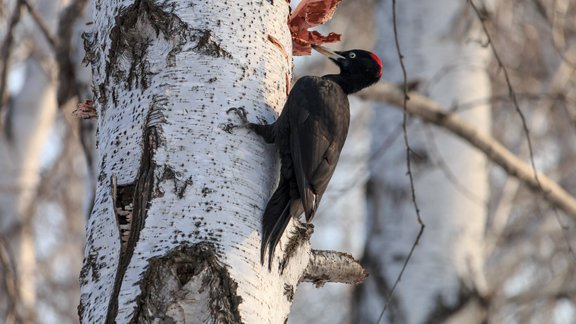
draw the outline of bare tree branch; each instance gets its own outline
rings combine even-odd
[[[532,167],[518,158],[495,139],[486,134],[480,132],[457,115],[450,112],[435,101],[416,93],[410,93],[410,99],[407,103],[406,108],[408,112],[421,118],[425,121],[442,127],[459,136],[484,153],[491,160],[502,167],[508,174],[517,178],[532,190],[542,194],[545,200],[564,211],[569,216],[576,219],[576,199],[548,177],[539,173],[538,178],[534,177],[534,171]],[[404,100],[404,92],[392,83],[381,82],[359,93],[359,97],[370,100],[385,102],[398,107],[402,107]]]
[[[26,0],[20,0],[21,4],[25,6],[44,36],[54,52],[57,48],[57,43],[55,39],[50,32],[46,23],[44,19],[38,11]]]
[[[80,96],[80,88],[77,75],[80,72],[76,70],[72,57],[74,42],[74,27],[77,21],[81,19],[88,0],[74,0],[69,6],[64,9],[60,15],[57,31],[58,39],[58,46],[55,52],[59,68],[59,77],[58,100],[59,105],[63,105],[69,99],[76,96]]]
[[[7,109],[6,107],[8,97],[6,91],[7,93],[8,67],[14,39],[13,32],[21,17],[21,7],[22,5],[19,1],[15,6],[12,16],[7,28],[5,38],[2,43],[0,48],[1,52],[0,62],[2,69],[0,72],[0,129],[4,129],[4,120]]]
[[[534,160],[534,154],[532,142],[530,135],[529,129],[527,125],[526,118],[519,105],[516,93],[513,87],[508,71],[495,47],[490,33],[485,23],[487,16],[486,8],[479,9],[472,0],[468,0],[468,2],[476,14],[480,22],[485,35],[486,36],[494,57],[499,66],[502,70],[508,88],[508,92],[514,106],[521,120],[522,125],[527,141],[529,154],[534,176],[537,185],[540,185],[537,171]]]
[[[394,40],[399,62],[401,67],[403,79],[402,99],[403,117],[402,125],[404,142],[406,149],[406,158],[407,174],[409,178],[410,188],[412,201],[418,223],[420,226],[419,232],[416,237],[397,277],[387,297],[383,308],[376,323],[379,324],[383,317],[391,301],[396,288],[399,283],[412,256],[421,238],[425,228],[417,201],[413,175],[411,165],[411,156],[412,150],[409,143],[408,134],[408,112],[407,105],[410,98],[408,94],[409,89],[408,84],[408,80],[406,68],[403,59],[404,57],[401,51],[399,41],[396,8],[396,0],[392,0],[392,15],[394,35]]]
[[[341,252],[318,250],[312,250],[310,261],[302,277],[301,281],[306,282],[313,282],[318,288],[328,282],[335,282],[353,284],[361,284],[368,274],[361,264],[349,254]]]
[[[18,323],[22,320],[18,312],[18,308],[20,297],[19,297],[17,272],[13,255],[11,255],[10,250],[8,246],[9,242],[4,239],[5,238],[0,237],[0,273],[3,278],[2,282],[3,286],[3,291],[7,293],[6,299],[7,303],[5,316],[3,319],[5,323]]]

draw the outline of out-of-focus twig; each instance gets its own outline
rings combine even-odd
[[[21,11],[22,3],[18,2],[15,6],[14,11],[10,19],[4,40],[1,45],[0,64],[1,68],[0,75],[0,130],[4,129],[6,109],[7,100],[8,98],[7,93],[8,66],[9,67],[10,56],[12,51],[12,47],[14,40],[13,32],[21,17]]]
[[[80,19],[88,1],[86,0],[75,0],[61,12],[57,30],[58,40],[58,46],[56,50],[56,60],[58,64],[59,72],[58,105],[62,105],[71,98],[76,96],[80,96],[80,92],[77,80],[77,72],[71,57],[72,53],[74,29],[75,23]],[[84,99],[79,97],[79,100]]]
[[[56,51],[57,47],[57,42],[49,30],[47,25],[42,16],[38,12],[35,7],[34,7],[26,0],[19,0],[22,4],[28,11],[44,36],[52,49],[52,50]]]
[[[4,315],[3,323],[20,323],[21,321],[17,306],[19,303],[19,294],[16,273],[15,264],[13,255],[11,255],[10,250],[7,245],[8,243],[4,238],[0,237],[0,272],[3,278],[2,283],[4,287],[3,291],[8,295],[5,298],[7,303],[5,317]]]
[[[403,77],[402,97],[403,117],[402,127],[403,131],[403,137],[406,150],[406,159],[407,173],[409,180],[412,203],[415,211],[417,223],[420,225],[419,231],[403,264],[401,269],[386,298],[385,304],[377,320],[377,324],[379,324],[392,300],[396,288],[399,283],[424,232],[425,224],[423,223],[416,197],[416,193],[411,165],[411,158],[412,150],[409,143],[408,134],[408,113],[407,106],[410,98],[408,93],[409,89],[408,84],[408,80],[406,68],[404,62],[404,57],[401,51],[398,34],[398,29],[396,11],[396,0],[392,0],[392,12],[394,36],[395,45]]]

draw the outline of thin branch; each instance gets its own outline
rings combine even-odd
[[[0,73],[0,129],[4,129],[4,120],[7,109],[6,110],[7,98],[7,89],[8,69],[11,52],[11,48],[14,41],[14,37],[13,32],[21,17],[21,11],[22,3],[18,2],[16,5],[7,29],[5,38],[1,46],[1,58],[2,69]]]
[[[77,21],[82,18],[83,13],[88,0],[74,0],[69,6],[64,9],[60,15],[57,31],[58,39],[58,47],[55,52],[59,70],[58,104],[62,105],[72,97],[80,96],[80,88],[76,68],[72,59],[72,48],[74,32],[74,26]]]
[[[18,278],[15,266],[16,263],[13,256],[10,252],[9,243],[6,239],[0,237],[0,272],[4,277],[2,281],[4,290],[7,296],[6,300],[7,304],[5,310],[4,323],[20,323],[22,319],[18,311],[18,307],[20,300],[18,285]]]
[[[368,275],[368,274],[361,264],[349,254],[341,252],[318,250],[312,250],[310,261],[302,276],[301,282],[313,282],[318,288],[328,282],[334,282],[352,284],[361,284]]]
[[[26,0],[19,0],[21,4],[25,6],[35,22],[36,23],[52,49],[56,52],[57,46],[57,42],[51,34],[47,26],[47,25],[42,17],[34,7]]]
[[[408,87],[407,74],[403,59],[403,55],[400,48],[397,29],[396,10],[396,0],[393,0],[392,3],[394,36],[396,48],[403,75],[403,92],[404,94],[402,104],[404,114],[402,127],[403,129],[403,136],[406,148],[406,156],[407,172],[410,182],[411,196],[418,222],[422,227],[424,225],[421,219],[420,212],[416,198],[413,175],[411,167],[411,161],[410,157],[412,150],[409,143],[407,127],[408,123],[408,118],[407,103],[410,98],[408,95]]]
[[[415,249],[419,242],[423,234],[425,226],[422,222],[420,228],[420,229],[412,246],[403,265],[399,274],[386,298],[386,302],[382,311],[378,319],[377,323],[379,323],[383,317],[391,301],[392,301],[393,295],[397,286],[401,280],[409,261],[411,258]]]
[[[530,165],[522,161],[496,140],[488,135],[482,133],[457,115],[448,112],[444,107],[430,99],[416,93],[410,93],[410,100],[406,107],[408,112],[421,118],[425,121],[442,127],[459,136],[484,153],[491,160],[502,167],[508,174],[517,178],[534,192],[541,193],[546,201],[559,208],[572,218],[576,219],[576,199],[551,179],[540,173],[538,175],[539,183],[534,176],[533,171]],[[405,94],[392,83],[381,82],[359,93],[360,98],[385,102],[398,107],[402,107]]]
[[[403,116],[403,125],[402,123],[404,141],[406,148],[406,156],[407,174],[409,178],[412,202],[416,213],[417,221],[420,226],[419,232],[397,277],[386,299],[386,302],[379,316],[377,323],[380,323],[391,301],[396,288],[399,283],[415,249],[419,242],[424,231],[425,225],[422,221],[416,197],[414,182],[411,166],[411,160],[410,156],[412,151],[409,144],[407,127],[408,123],[408,114],[407,103],[410,98],[408,95],[408,82],[407,73],[400,47],[398,34],[396,8],[396,0],[392,0],[392,5],[393,27],[395,44],[397,53],[403,76],[403,94],[402,98]]]
[[[526,119],[524,114],[520,108],[517,98],[515,90],[514,90],[506,67],[503,63],[495,47],[485,22],[486,18],[486,13],[481,13],[472,0],[467,0],[476,14],[480,22],[485,35],[492,50],[493,55],[499,66],[502,69],[510,97],[515,108],[521,120],[523,129],[527,140],[530,162],[532,166],[533,175],[537,183],[539,184],[538,173],[535,165],[533,147]]]
[[[516,197],[520,183],[516,178],[507,177],[506,181],[501,192],[498,195],[500,198],[495,208],[494,215],[487,229],[486,235],[487,239],[485,240],[486,244],[485,249],[487,255],[491,256],[503,235],[506,226],[510,218],[514,199]]]

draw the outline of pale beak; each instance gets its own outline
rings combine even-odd
[[[321,54],[335,61],[346,59],[345,57],[341,55],[334,51],[328,49],[328,48],[318,45],[311,45],[312,48]]]

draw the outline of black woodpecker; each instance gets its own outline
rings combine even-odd
[[[341,52],[333,51],[321,46],[313,46],[314,49],[334,62],[340,69],[340,74],[331,74],[320,77],[312,76],[304,76],[297,81],[290,92],[281,114],[273,124],[267,125],[248,123],[245,114],[240,114],[244,120],[245,126],[262,136],[267,143],[275,143],[281,159],[281,173],[278,186],[267,204],[262,221],[261,263],[264,264],[267,249],[270,269],[275,248],[292,217],[299,217],[304,211],[306,220],[309,224],[314,217],[321,199],[333,174],[348,133],[350,115],[347,95],[354,93],[377,82],[382,74],[382,62],[374,53],[358,49]]]

